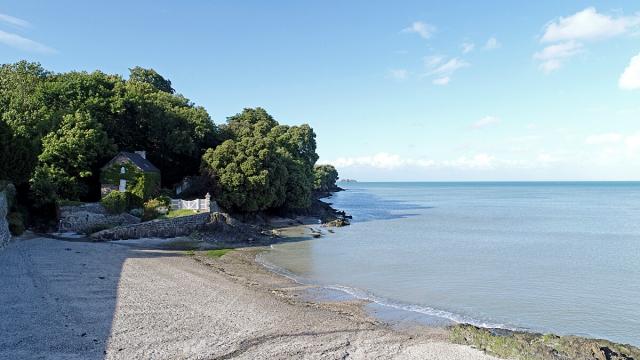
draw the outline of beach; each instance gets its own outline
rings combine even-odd
[[[305,296],[308,288],[269,271],[254,261],[259,248],[239,249],[217,258],[206,257],[204,253],[150,249],[139,242],[97,243],[64,241],[33,236],[16,240],[0,254],[0,306],[5,310],[0,315],[0,358],[95,359],[151,358],[156,359],[227,359],[231,358],[260,359],[268,358],[357,359],[493,359],[473,348],[448,342],[446,329],[434,328],[393,328],[373,318],[363,310],[364,301],[318,301]]]

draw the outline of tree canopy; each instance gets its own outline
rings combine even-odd
[[[226,139],[220,146],[207,150],[203,158],[202,168],[204,173],[214,178],[217,185],[216,194],[221,206],[239,211],[256,211],[281,208],[305,208],[310,205],[313,182],[313,166],[317,160],[315,134],[309,125],[293,126],[281,125],[262,108],[247,108],[240,113],[229,117],[226,125],[220,127]]]
[[[314,182],[313,189],[319,191],[331,191],[337,188],[336,182],[338,179],[338,173],[334,166],[326,164],[321,165],[316,165],[314,169]]]
[[[57,197],[76,199],[95,199],[99,195],[95,171],[105,162],[105,157],[113,155],[118,150],[132,151],[146,150],[149,158],[161,171],[163,184],[169,187],[186,176],[198,174],[203,151],[219,144],[217,130],[205,109],[194,104],[182,95],[176,94],[169,81],[151,69],[132,68],[128,80],[98,71],[57,73],[46,71],[38,63],[21,62],[0,66],[0,150],[0,177],[22,186],[30,184],[31,190],[48,189],[58,193]],[[61,185],[66,183],[76,184],[73,190]],[[56,184],[44,184],[47,178]]]
[[[39,63],[22,62],[0,65],[0,179],[14,182],[21,191],[28,191],[35,202],[49,208],[60,199],[96,201],[99,197],[100,169],[117,151],[145,150],[150,161],[160,169],[162,186],[171,187],[187,176],[204,175],[222,206],[231,210],[252,212],[265,210],[306,208],[312,203],[312,191],[320,184],[330,184],[338,176],[318,175],[315,133],[309,125],[292,126],[280,124],[262,108],[248,108],[228,118],[226,124],[217,127],[205,109],[175,91],[171,82],[154,70],[137,67],[131,68],[128,79],[99,71],[90,72],[76,71],[57,73],[45,70]]]

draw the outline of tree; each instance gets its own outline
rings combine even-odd
[[[313,172],[313,167],[318,158],[316,150],[315,134],[309,125],[304,124],[300,126],[291,126],[280,125],[271,129],[269,135],[278,144],[280,153],[288,171],[288,175],[286,185],[286,198],[284,204],[287,208],[306,208],[311,205],[312,197],[311,198],[314,177]]]
[[[195,106],[187,99],[182,96],[159,91],[148,84],[139,82],[127,82],[126,87],[126,96],[124,100],[126,123],[133,127],[127,131],[128,138],[115,139],[116,144],[122,149],[134,150],[141,149],[147,150],[148,159],[162,171],[162,183],[170,186],[182,180],[185,176],[197,174],[200,167],[201,157],[206,149],[214,147],[218,144],[215,125],[204,108]]]
[[[139,82],[146,83],[152,86],[156,89],[168,93],[172,94],[176,91],[172,87],[171,81],[163,77],[159,74],[153,69],[147,69],[137,66],[128,70],[130,70],[129,82]]]
[[[38,165],[31,181],[33,190],[37,192],[40,197],[50,200],[60,198],[76,200],[87,193],[87,180],[95,174],[97,161],[113,155],[116,149],[112,141],[102,129],[101,124],[94,120],[89,114],[82,112],[64,116],[60,128],[44,137],[42,143],[43,152],[38,156]]]
[[[214,149],[207,150],[203,157],[203,171],[214,179],[217,185],[216,196],[221,206],[231,210],[246,212],[253,212],[281,206],[284,202],[286,187],[287,170],[278,153],[274,142],[270,139],[251,136],[247,136],[237,141],[227,140]]]
[[[327,165],[319,165],[315,166],[314,171],[314,190],[319,191],[331,191],[337,188],[336,183],[338,177],[338,173],[334,166],[326,164]]]
[[[313,183],[313,165],[317,160],[315,134],[309,125],[295,126],[281,125],[262,108],[247,108],[240,113],[228,118],[228,123],[220,128],[228,140],[216,148],[208,150],[203,159],[203,172],[211,176],[218,185],[216,194],[223,207],[241,211],[255,211],[282,208],[307,208],[311,203],[311,195]]]
[[[51,74],[42,68],[39,64],[22,61],[14,64],[5,64],[0,66],[0,131],[2,135],[0,147],[11,149],[9,153],[4,153],[4,157],[9,157],[0,162],[0,175],[10,180],[19,186],[27,183],[37,163],[37,157],[40,152],[40,140],[53,127],[52,113],[47,107],[43,95],[43,89]]]

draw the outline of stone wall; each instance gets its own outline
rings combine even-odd
[[[65,206],[61,207],[60,219],[58,231],[63,232],[90,233],[102,229],[131,224],[135,224],[140,222],[140,218],[131,215],[126,213],[114,215],[108,214],[105,208],[100,203],[89,203],[77,206]]]
[[[213,219],[217,219],[216,213],[203,213],[194,215],[180,217],[169,219],[154,220],[137,224],[121,226],[116,228],[100,231],[91,235],[94,240],[116,240],[133,239],[155,237],[166,238],[189,235],[195,231],[206,229]]]
[[[11,235],[9,231],[7,218],[6,218],[8,211],[8,203],[4,192],[0,192],[0,250],[4,248],[8,244],[11,239]]]

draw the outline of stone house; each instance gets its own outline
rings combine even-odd
[[[124,152],[119,153],[101,168],[101,195],[104,196],[112,191],[127,191],[139,185],[142,192],[153,191],[159,189],[160,183],[160,170],[146,159],[146,151]]]

